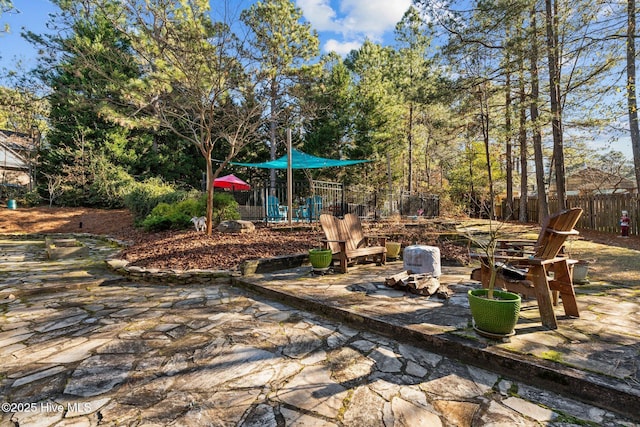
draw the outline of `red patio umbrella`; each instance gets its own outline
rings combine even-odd
[[[233,191],[239,191],[248,190],[251,188],[249,184],[238,178],[235,175],[232,174],[221,177],[214,179],[214,187],[231,189]]]

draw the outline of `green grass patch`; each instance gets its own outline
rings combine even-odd
[[[553,350],[549,350],[542,353],[540,355],[541,358],[552,361],[561,363],[563,358],[561,353]]]

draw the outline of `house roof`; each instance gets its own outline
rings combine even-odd
[[[591,167],[586,167],[567,176],[567,195],[570,191],[581,192],[615,193],[621,193],[632,190],[636,188],[635,181],[620,175],[603,171],[599,169]]]
[[[37,149],[36,143],[29,135],[21,133],[5,130],[0,130],[0,168],[6,170],[29,171],[29,154]]]
[[[6,130],[0,130],[0,143],[17,151],[36,150],[36,142],[30,135],[22,133]]]

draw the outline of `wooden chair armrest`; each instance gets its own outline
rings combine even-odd
[[[573,229],[569,231],[562,231],[556,230],[549,228],[547,228],[546,231],[554,234],[570,236],[571,235],[579,235],[579,233],[577,230]]]
[[[533,258],[528,258],[524,257],[516,262],[517,265],[529,265],[533,266],[554,264],[560,262],[570,262],[569,258],[565,257],[557,257],[549,259]]]
[[[329,249],[329,243],[338,243],[338,244],[340,248],[340,252],[346,252],[346,241],[344,240],[336,240],[320,239],[320,241],[325,249]]]
[[[499,261],[503,261],[510,262],[508,261],[518,262],[525,261],[531,259],[531,258],[523,256],[508,256],[496,254],[493,255],[494,260]],[[481,259],[487,259],[488,257],[487,255],[478,253],[470,253],[470,258]]]
[[[536,240],[526,239],[518,240],[508,239],[504,239],[506,240],[499,239],[497,242],[499,247],[518,246],[534,246],[537,242]]]
[[[384,235],[368,235],[364,237],[367,239],[375,239],[387,241],[385,240],[388,239],[388,236]]]

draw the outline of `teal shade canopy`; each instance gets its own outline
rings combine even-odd
[[[370,160],[340,160],[323,158],[307,154],[292,147],[292,169],[311,169],[333,167],[341,167],[370,162]],[[278,159],[261,163],[244,163],[232,162],[231,165],[270,169],[287,169],[287,156],[286,154]]]

